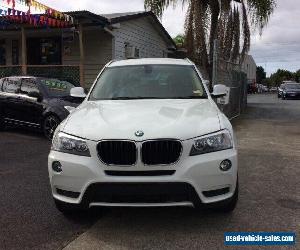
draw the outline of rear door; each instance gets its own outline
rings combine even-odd
[[[20,99],[19,92],[20,94],[21,79],[19,78],[7,78],[3,81],[2,86],[1,98],[2,102],[2,110],[4,118],[9,121],[20,121],[20,112],[19,105]]]

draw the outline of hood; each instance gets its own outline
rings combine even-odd
[[[60,97],[48,99],[48,102],[53,105],[64,106],[69,106],[76,107],[80,105],[83,102],[84,98],[75,98],[70,96],[66,96],[64,97]]]
[[[116,100],[110,101],[85,102],[76,109],[69,117],[63,125],[62,131],[66,133],[90,140],[113,139],[127,139],[139,141],[151,139],[166,138],[171,138],[184,140],[199,136],[220,130],[220,124],[217,107],[208,99],[194,100],[121,100],[123,101]],[[145,133],[143,137],[135,137],[135,132],[141,130]]]

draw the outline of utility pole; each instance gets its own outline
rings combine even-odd
[[[218,84],[217,82],[217,78],[218,62],[218,54],[219,44],[217,39],[214,40],[213,57],[213,64],[212,81],[212,85],[211,87],[213,88],[214,85]],[[210,90],[212,91],[212,89]]]

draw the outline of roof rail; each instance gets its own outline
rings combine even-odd
[[[196,64],[188,58],[185,58],[185,60],[192,64]]]
[[[120,61],[120,59],[114,59],[112,60],[106,64],[106,67],[110,65],[115,62]]]

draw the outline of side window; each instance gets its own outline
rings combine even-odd
[[[20,90],[21,80],[19,79],[13,79],[13,78],[11,79],[7,78],[3,83],[3,91],[7,93],[16,93],[16,94],[20,92]]]
[[[31,92],[39,92],[39,90],[36,84],[34,79],[23,79],[22,82],[21,89],[21,93],[26,94],[30,93]]]

